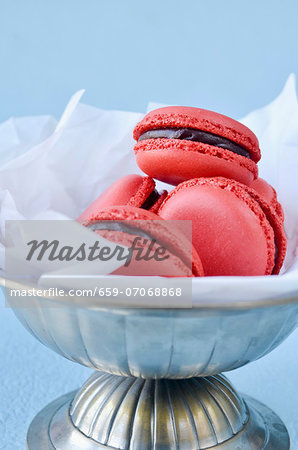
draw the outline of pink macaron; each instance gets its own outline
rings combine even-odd
[[[249,186],[257,177],[258,173],[257,163],[261,157],[258,140],[252,131],[242,124],[228,117],[215,112],[192,107],[172,106],[155,110],[146,115],[136,126],[134,130],[134,138],[137,142],[134,148],[138,165],[149,176],[171,184],[176,185],[186,180],[199,177],[209,177],[220,176],[233,179]]]
[[[258,179],[254,180],[250,187],[256,190],[270,205],[276,212],[282,221],[284,221],[284,215],[282,207],[277,198],[277,194],[274,188],[267,182],[264,179],[260,178],[256,178]]]
[[[223,276],[227,275],[246,276],[278,274],[284,261],[286,250],[286,238],[280,216],[257,191],[235,181],[220,177],[200,178],[186,181],[178,185],[165,199],[158,212],[162,218],[170,220],[192,220],[192,241],[202,261],[205,276]]]
[[[119,205],[127,205],[149,210],[153,212],[157,211],[160,205],[167,195],[167,191],[162,191],[160,194],[155,188],[155,182],[152,178],[134,174],[124,176],[115,182],[98,197],[94,201],[77,219],[79,221],[83,221],[94,218],[99,211],[107,207]]]
[[[85,221],[81,223],[106,239],[124,246],[131,246],[136,237],[140,237],[140,244],[145,250],[151,248],[151,252],[160,245],[164,246],[169,255],[169,258],[159,263],[154,260],[146,261],[133,257],[131,264],[127,267],[124,266],[112,273],[118,275],[142,276],[149,275],[173,277],[198,276],[203,276],[204,274],[201,261],[195,249],[181,230],[175,223],[163,220],[161,217],[150,211],[135,207],[127,206],[112,206],[105,208],[98,212],[97,217]]]

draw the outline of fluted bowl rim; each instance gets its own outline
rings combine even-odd
[[[180,306],[172,306],[169,304],[152,307],[146,297],[142,298],[142,303],[137,303],[129,296],[127,303],[117,302],[117,297],[109,297],[108,300],[103,297],[97,297],[92,304],[88,303],[87,308],[82,302],[84,297],[72,297],[72,302],[71,304],[63,299],[63,297],[57,297],[49,295],[38,298],[43,298],[53,303],[53,307],[65,307],[74,306],[79,308],[96,309],[108,308],[117,309],[146,309],[155,310],[192,309],[217,310],[226,309],[224,310],[253,309],[271,307],[281,305],[293,304],[298,303],[298,285],[296,290],[290,292],[286,291],[281,295],[275,296],[271,295],[266,299],[256,300],[258,299],[235,301],[224,300],[220,301],[215,300],[207,301],[201,301],[195,298],[190,307],[189,303],[185,308]],[[5,289],[14,289],[29,290],[38,287],[31,284],[23,283],[0,276],[0,285]],[[219,280],[228,277],[213,277]],[[245,277],[254,279],[257,277]]]

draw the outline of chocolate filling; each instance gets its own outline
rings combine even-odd
[[[250,154],[246,149],[230,140],[220,136],[208,132],[190,128],[163,128],[159,129],[155,129],[149,130],[145,132],[140,136],[138,142],[147,139],[155,139],[159,138],[172,139],[190,140],[192,141],[204,143],[210,145],[228,150],[232,152],[250,159]]]
[[[274,262],[276,266],[278,254],[278,249],[277,244],[275,239],[275,249]]]
[[[141,209],[149,210],[158,200],[160,197],[160,195],[156,189],[155,190],[150,193],[150,194],[141,206]]]
[[[89,228],[93,231],[102,230],[111,231],[122,232],[126,233],[130,235],[136,235],[141,237],[145,239],[151,240],[154,239],[153,237],[139,228],[128,225],[122,222],[125,222],[123,221],[119,222],[115,221],[104,220],[100,221],[93,222],[87,225],[88,229]]]

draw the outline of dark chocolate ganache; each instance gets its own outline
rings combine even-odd
[[[157,202],[160,197],[160,196],[159,192],[155,189],[155,190],[150,193],[150,194],[141,206],[141,209],[145,209],[148,210]]]
[[[200,130],[189,128],[162,128],[160,129],[155,129],[149,130],[145,132],[140,136],[138,141],[149,139],[156,139],[158,138],[188,140],[203,143],[228,150],[232,152],[250,159],[250,155],[248,151],[243,147],[226,138],[216,135],[212,133]]]
[[[123,221],[115,221],[104,220],[100,221],[95,221],[88,224],[87,227],[93,231],[101,230],[108,231],[122,232],[131,235],[136,235],[141,237],[145,239],[153,239],[153,237],[148,233],[147,233],[141,229],[128,224]]]

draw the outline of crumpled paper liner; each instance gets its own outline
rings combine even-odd
[[[131,173],[140,173],[134,158],[132,131],[136,123],[144,116],[140,113],[117,111],[107,111],[79,103],[84,91],[79,91],[70,100],[59,122],[49,116],[41,116],[10,119],[0,125],[0,268],[4,277],[4,236],[6,220],[41,219],[74,219],[105,189],[121,176]],[[298,106],[295,88],[295,77],[291,74],[280,95],[270,104],[249,114],[240,121],[255,132],[259,139],[262,153],[262,158],[259,164],[259,174],[275,187],[285,212],[285,226],[288,239],[288,247],[286,259],[281,274],[277,276],[255,277],[206,277],[193,280],[193,303],[260,301],[275,298],[285,298],[298,295],[298,126]],[[150,104],[148,110],[161,105]]]

